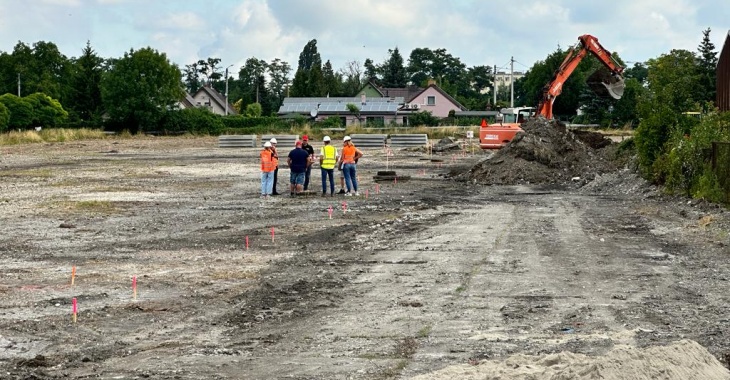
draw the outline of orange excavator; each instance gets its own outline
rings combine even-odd
[[[572,48],[543,90],[543,93],[537,108],[507,108],[500,111],[501,119],[498,117],[498,123],[489,125],[483,120],[480,130],[480,146],[484,149],[495,149],[503,147],[513,139],[515,135],[521,131],[520,124],[529,117],[541,116],[547,119],[553,119],[553,103],[562,91],[563,85],[586,55],[590,53],[594,56],[604,65],[605,69],[597,71],[590,76],[587,81],[588,86],[599,96],[620,99],[623,94],[625,86],[623,75],[624,69],[598,41],[596,37],[587,34],[579,37],[579,43]]]

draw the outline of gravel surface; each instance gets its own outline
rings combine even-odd
[[[313,170],[314,191],[310,196],[259,198],[258,149],[220,149],[215,138],[151,138],[0,147],[0,291],[0,379],[123,378],[186,379],[381,379],[432,376],[455,366],[503,365],[518,356],[577,355],[583,360],[609,358],[624,346],[645,352],[644,361],[661,364],[651,347],[679,347],[680,367],[714,366],[713,379],[729,379],[730,336],[727,330],[730,300],[729,212],[712,204],[664,196],[617,162],[613,170],[582,171],[579,167],[598,166],[578,159],[560,180],[490,182],[489,175],[473,176],[493,158],[514,166],[509,151],[429,154],[411,150],[393,150],[394,156],[370,149],[359,163],[360,197],[319,197],[320,174]],[[374,183],[373,176],[386,169],[411,178],[407,181]],[[285,189],[288,169],[281,167],[279,188]],[[76,323],[71,316],[73,298],[79,303]],[[135,300],[131,278],[138,279]],[[587,146],[588,161],[596,149]],[[522,160],[523,168],[535,162]]]

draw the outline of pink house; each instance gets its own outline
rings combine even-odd
[[[465,107],[435,84],[431,84],[426,88],[417,94],[409,101],[404,105],[403,109],[411,110],[416,112],[421,111],[429,111],[434,117],[443,118],[448,117],[450,111],[466,111]]]

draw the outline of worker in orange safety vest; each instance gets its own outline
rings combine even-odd
[[[261,170],[261,198],[267,198],[272,194],[273,188],[275,170],[278,163],[274,153],[272,150],[272,143],[267,141],[264,145],[264,149],[260,152]]]

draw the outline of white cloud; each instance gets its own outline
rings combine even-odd
[[[278,57],[296,68],[299,53],[309,40],[315,39],[323,60],[330,60],[336,69],[353,60],[362,62],[368,57],[378,63],[387,58],[388,50],[397,46],[406,61],[413,48],[443,48],[469,66],[480,65],[504,65],[513,56],[518,62],[517,69],[524,70],[553,52],[558,45],[565,48],[573,45],[581,34],[593,34],[607,49],[617,52],[626,61],[644,61],[677,48],[695,51],[702,38],[701,31],[711,26],[713,43],[720,49],[727,33],[730,6],[710,0],[675,0],[669,8],[664,0],[605,1],[561,0],[486,1],[474,0],[362,0],[355,2],[336,0],[209,0],[205,1],[139,0],[36,0],[28,4],[18,1],[0,1],[0,51],[10,51],[18,40],[31,44],[40,40],[55,42],[66,56],[77,56],[88,39],[99,54],[106,57],[118,57],[131,48],[149,46],[167,54],[170,59],[181,66],[199,59],[218,57],[225,63],[240,66],[251,56],[268,61]]]
[[[157,22],[157,26],[162,28],[183,31],[198,31],[202,30],[207,26],[206,22],[201,15],[200,15],[190,11],[186,12],[173,13],[161,19]]]

